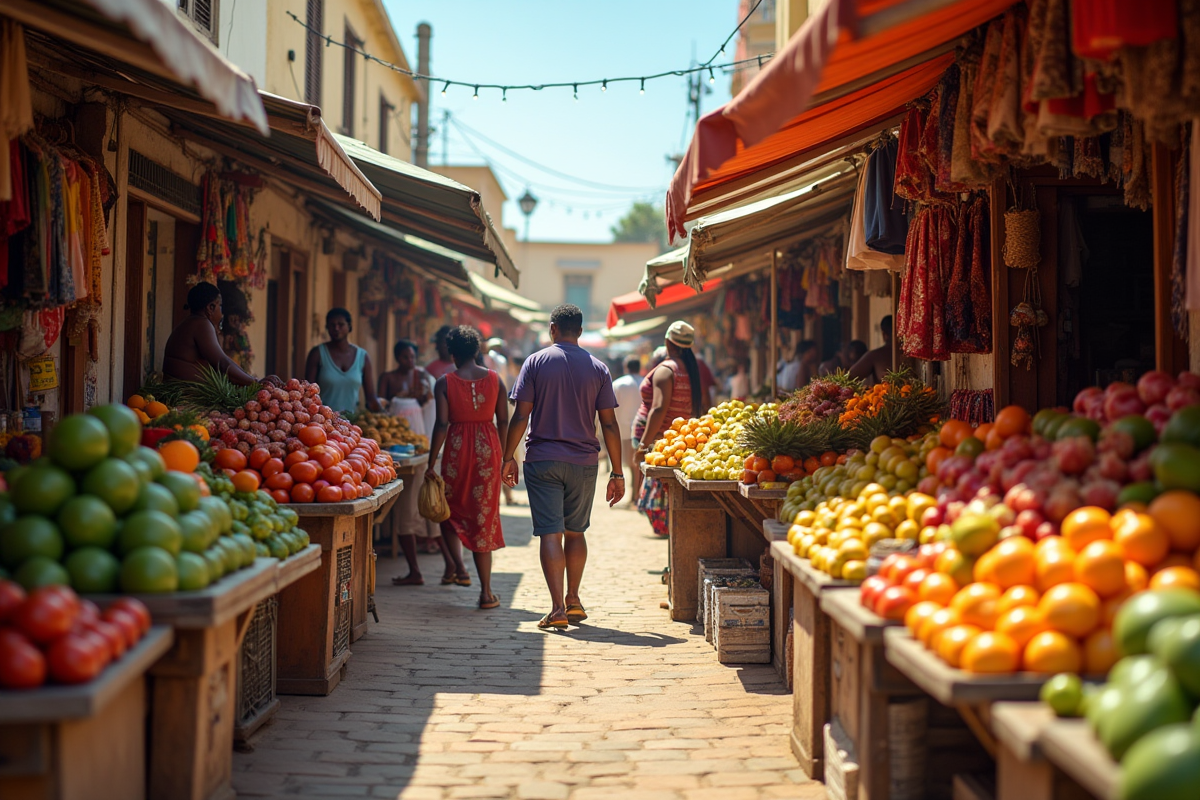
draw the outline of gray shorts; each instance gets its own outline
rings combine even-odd
[[[597,464],[585,466],[559,461],[538,461],[525,463],[525,482],[534,527],[533,534],[539,536],[567,532],[584,533],[590,525],[590,518],[598,471]]]

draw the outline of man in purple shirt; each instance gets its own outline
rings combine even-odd
[[[509,486],[517,485],[520,470],[513,456],[527,427],[525,479],[536,536],[540,539],[541,563],[552,601],[552,610],[539,621],[539,628],[564,628],[588,618],[578,595],[588,549],[584,535],[589,525],[598,469],[599,444],[595,434],[595,419],[599,417],[611,465],[621,465],[621,435],[614,411],[617,405],[607,367],[577,345],[583,326],[583,312],[576,305],[564,304],[551,311],[550,334],[553,344],[526,359],[509,397],[517,404],[511,420],[504,453],[503,480]],[[610,473],[606,494],[610,507],[623,497],[625,490],[623,471]]]

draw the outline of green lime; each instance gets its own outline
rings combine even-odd
[[[270,558],[271,556],[270,550],[264,542],[259,541],[255,543],[257,556],[263,558]]]
[[[122,561],[120,576],[121,591],[132,593],[154,593],[173,592],[178,589],[179,577],[175,559],[172,554],[159,547],[146,546],[137,548],[127,554]]]
[[[66,502],[60,510],[56,519],[67,545],[72,548],[77,548],[93,546],[108,549],[115,540],[118,527],[116,516],[110,507],[99,498],[91,495],[77,495]]]
[[[109,593],[117,591],[121,562],[107,550],[88,545],[72,552],[65,562],[65,567],[70,577],[70,584],[78,593]]]
[[[290,551],[286,543],[278,536],[272,536],[266,540],[266,544],[269,549],[271,556],[279,560],[284,560],[289,557]]]
[[[1123,417],[1110,425],[1113,429],[1129,435],[1134,440],[1135,452],[1140,452],[1157,441],[1157,433],[1152,423],[1143,416],[1134,414]]]
[[[142,425],[134,410],[122,404],[110,404],[92,408],[86,413],[102,421],[109,435],[111,455],[122,459],[138,446],[142,435]]]
[[[66,586],[70,584],[70,576],[65,568],[56,561],[40,556],[35,556],[24,563],[14,574],[14,580],[28,591],[45,586],[61,585]]]
[[[58,528],[52,521],[38,515],[26,515],[0,529],[0,561],[5,567],[14,570],[31,558],[40,557],[55,561],[60,559],[64,550],[63,538]]]
[[[103,422],[92,416],[84,414],[77,414],[63,418],[49,433],[48,452],[53,461],[67,470],[77,472],[89,469],[108,457],[110,452],[110,440],[108,431]]]
[[[29,467],[17,476],[14,483],[10,483],[10,495],[17,510],[22,513],[31,513],[53,516],[63,504],[76,493],[76,484],[69,473],[52,465],[44,464]]]
[[[156,479],[157,483],[166,487],[174,494],[181,511],[186,512],[194,510],[198,508],[201,497],[199,486],[195,478],[186,473],[175,471],[168,471]]]
[[[175,518],[180,513],[179,504],[174,495],[167,487],[157,483],[150,482],[142,486],[134,507],[133,511],[152,510],[160,511]],[[140,466],[145,470],[145,465],[141,465],[139,461]]]
[[[1056,441],[1079,437],[1086,437],[1095,442],[1098,438],[1101,430],[1099,423],[1089,418],[1081,417],[1069,417],[1057,428],[1055,436]]]
[[[195,553],[203,553],[216,536],[211,518],[201,511],[197,510],[180,515],[177,521],[182,533],[182,547],[184,551]]]
[[[179,591],[194,591],[206,588],[210,582],[209,568],[208,563],[204,557],[193,552],[182,552],[176,558],[176,565],[179,578]]]
[[[218,533],[222,534],[230,532],[232,528],[233,518],[229,504],[221,498],[213,496],[200,498],[199,509],[210,516],[216,524]]]
[[[254,539],[243,534],[235,534],[229,537],[238,548],[240,555],[239,568],[243,568],[252,565],[257,556]]]
[[[219,579],[227,572],[225,562],[225,558],[224,549],[214,544],[201,554],[208,565],[210,581],[215,581]]]
[[[1118,495],[1117,502],[1118,508],[1130,502],[1139,502],[1148,505],[1157,497],[1160,491],[1154,482],[1146,481],[1129,484],[1122,488]]]
[[[1184,443],[1200,448],[1200,406],[1187,406],[1176,411],[1171,417],[1163,429],[1161,439],[1162,443]]]
[[[150,480],[156,480],[167,472],[166,465],[158,451],[152,448],[142,446],[138,446],[124,458],[131,462],[135,460],[140,461],[150,468],[152,475]]]
[[[136,458],[127,458],[123,460],[133,468],[137,475],[140,483],[143,486],[153,483],[154,473],[150,465],[144,461]]]
[[[986,447],[984,442],[973,436],[968,436],[962,440],[955,450],[955,455],[960,456],[965,456],[973,459],[985,451]]]
[[[98,497],[109,505],[111,509],[119,515],[132,509],[137,500],[141,485],[136,472],[130,465],[119,459],[109,458],[104,460],[87,472],[82,481],[82,492]]]
[[[229,574],[240,569],[241,555],[240,547],[229,537],[220,537],[212,546],[210,549],[215,549],[220,555],[223,560],[223,574]]]
[[[1040,700],[1050,706],[1059,717],[1070,717],[1079,716],[1083,697],[1083,683],[1077,675],[1070,673],[1059,673],[1042,685],[1039,696]]]
[[[176,520],[160,511],[137,511],[125,519],[118,537],[119,551],[123,554],[127,554],[136,549],[149,546],[165,549],[173,556],[178,554],[182,549],[183,539],[182,531]]]

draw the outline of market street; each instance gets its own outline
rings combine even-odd
[[[531,800],[621,796],[625,798],[824,798],[824,788],[804,777],[787,745],[792,699],[770,665],[723,666],[694,626],[670,622],[660,603],[667,595],[656,571],[665,563],[667,543],[651,538],[646,520],[623,508],[609,510],[598,497],[589,541],[592,548],[582,594],[591,619],[563,634],[538,632],[535,624],[545,609],[544,586],[526,507],[502,508],[508,548],[497,553],[494,587],[504,598],[501,611],[476,611],[477,588],[437,586],[441,558],[422,555],[426,587],[392,587],[389,580],[404,568],[394,560],[379,559],[377,601],[381,622],[355,644],[347,676],[330,697],[283,697],[278,717],[252,740],[254,752],[234,754],[234,786],[240,796],[402,797],[408,799],[516,797]]]

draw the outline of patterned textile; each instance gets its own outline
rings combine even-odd
[[[978,197],[960,206],[953,270],[949,283],[946,301],[947,332],[950,353],[987,353],[991,351],[991,332],[990,253],[988,231],[988,201],[983,197]]]
[[[945,288],[952,271],[955,240],[955,210],[941,205],[926,207],[917,212],[910,229],[906,251],[907,268],[902,281],[900,298],[897,310],[896,329],[905,355],[926,360],[948,360],[949,353],[945,319]]]
[[[638,510],[647,516],[652,526],[654,533],[659,536],[667,536],[669,532],[668,526],[667,491],[662,480],[646,476],[643,481],[642,491],[638,501]]]
[[[449,424],[442,467],[451,517],[443,524],[453,530],[465,546],[473,552],[489,552],[505,547],[499,513],[500,478],[502,461],[498,432],[492,421],[499,389],[498,374],[490,370],[485,378],[468,382],[453,372],[445,377]]]

